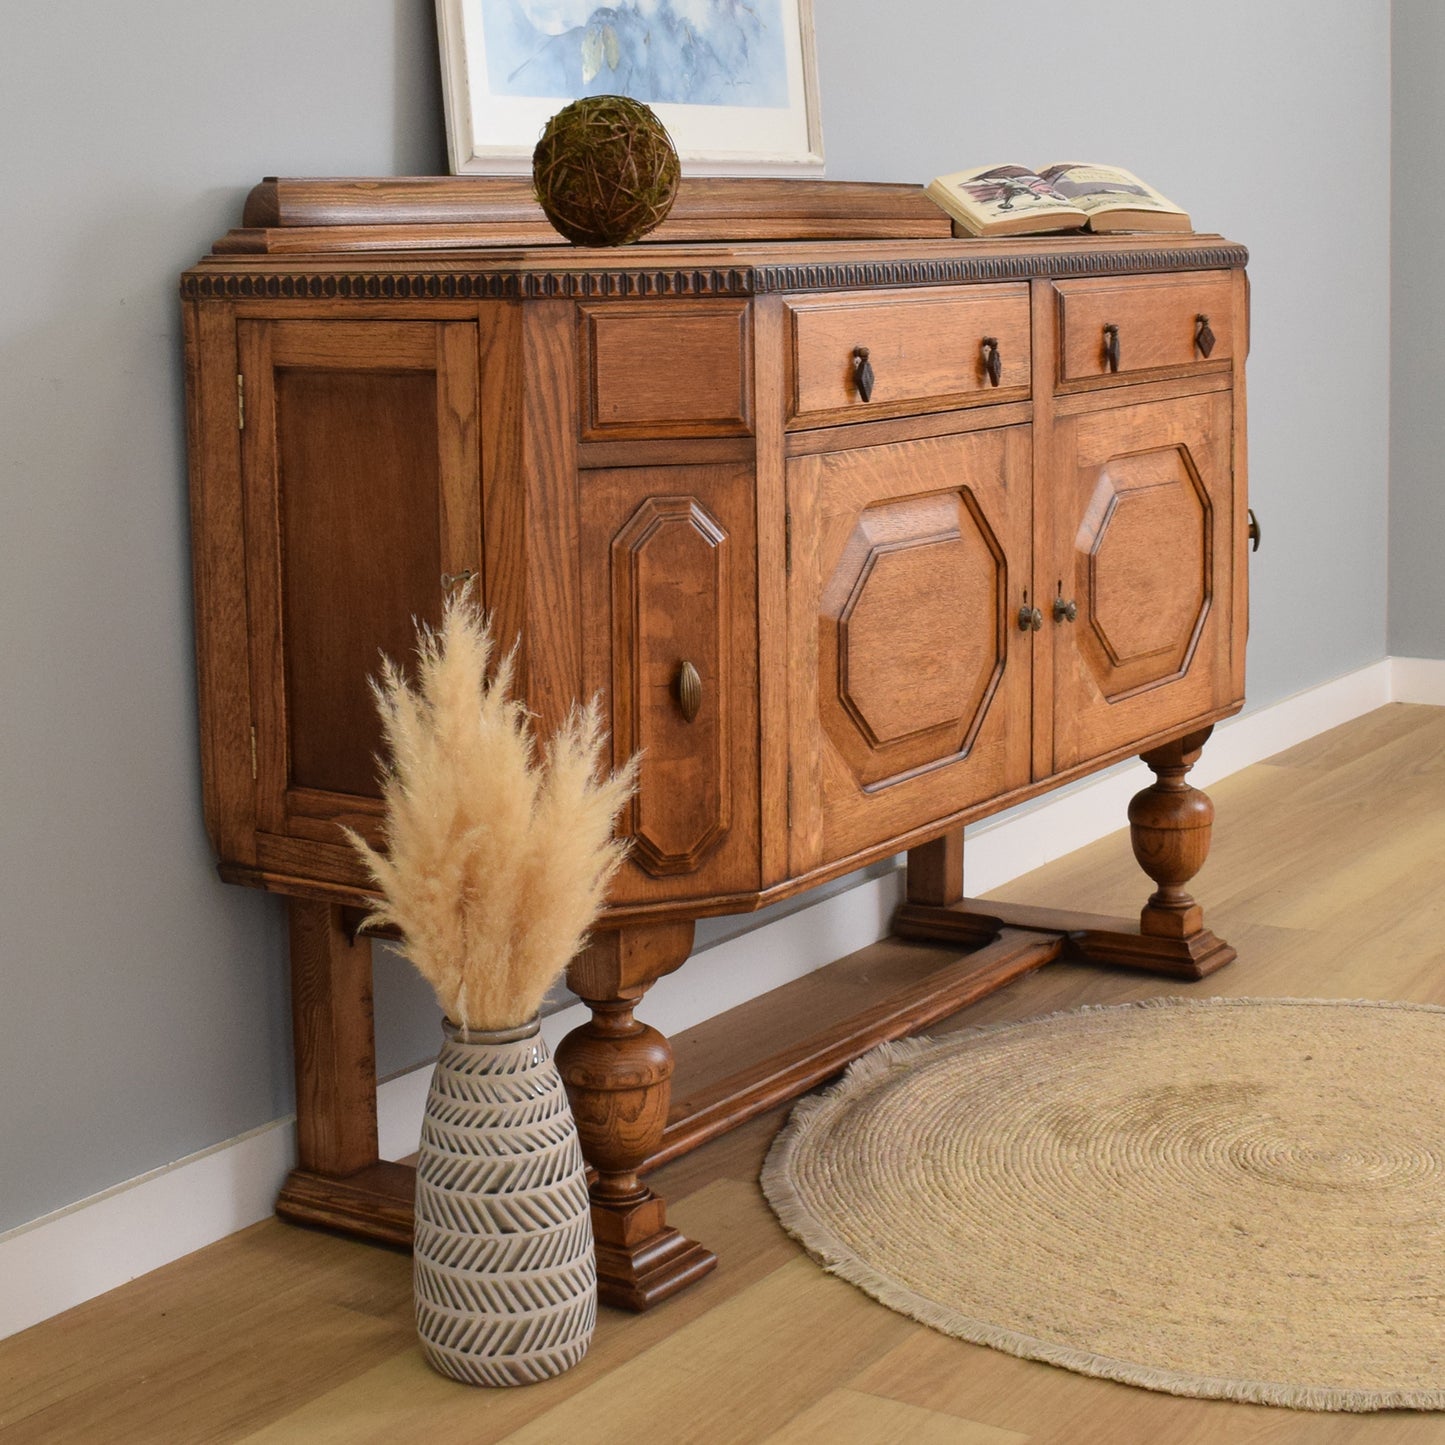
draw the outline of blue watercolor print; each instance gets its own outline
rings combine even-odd
[[[598,94],[622,94],[649,103],[785,108],[789,103],[781,0],[629,0],[602,7],[589,0],[482,0],[489,86],[494,95],[574,98]]]

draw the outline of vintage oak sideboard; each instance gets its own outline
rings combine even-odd
[[[376,724],[366,682],[382,651],[407,656],[415,618],[437,619],[446,591],[473,577],[504,638],[518,637],[524,696],[545,729],[580,695],[604,695],[618,759],[644,749],[640,790],[624,821],[634,844],[597,937],[568,973],[594,1017],[558,1049],[590,1165],[603,1299],[643,1309],[708,1271],[715,1257],[677,1232],[639,1174],[822,1080],[866,1048],[928,1022],[1061,955],[1197,978],[1233,959],[1185,888],[1208,852],[1212,805],[1184,779],[1215,722],[1242,706],[1247,615],[1245,453],[1246,251],[1214,235],[1126,235],[985,241],[958,237],[917,188],[816,182],[687,181],[668,224],[645,245],[600,252],[561,245],[516,180],[263,181],[236,229],[183,278],[205,811],[223,877],[289,897],[300,1162],[277,1205],[283,1215],[400,1243],[410,1241],[410,1171],[377,1158],[367,881],[337,824],[377,833]],[[687,960],[698,916],[754,909],[904,849],[909,863],[897,933],[953,944],[942,965],[896,995],[762,1060],[740,1047],[733,1070],[670,1107],[670,1045],[632,1015],[651,983]],[[984,905],[963,898],[963,825],[1137,752],[1159,778],[1129,808],[1136,857],[1157,886],[1136,921]]]

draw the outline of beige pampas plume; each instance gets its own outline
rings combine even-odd
[[[366,922],[394,925],[402,935],[401,950],[431,984],[445,1013],[465,1030],[506,1029],[527,1021],[585,940],[627,846],[612,835],[616,817],[635,788],[637,758],[606,778],[598,776],[605,737],[596,701],[576,708],[538,756],[524,706],[511,698],[513,658],[503,658],[488,679],[496,643],[468,588],[448,601],[440,630],[419,629],[415,686],[389,658],[373,685],[389,755],[383,774],[385,854],[348,829],[383,898]]]

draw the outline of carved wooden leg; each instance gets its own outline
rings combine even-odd
[[[1141,913],[1141,933],[1180,939],[1203,930],[1202,908],[1183,887],[1204,864],[1210,847],[1214,809],[1208,796],[1185,781],[1186,776],[1199,757],[1210,728],[1140,756],[1156,775],[1156,782],[1132,798],[1128,811],[1133,852],[1141,868],[1158,886]]]
[[[1202,908],[1184,888],[1208,859],[1215,808],[1207,795],[1186,782],[1186,775],[1198,760],[1213,728],[1207,728],[1140,755],[1156,776],[1156,781],[1133,798],[1128,808],[1133,852],[1142,870],[1158,885],[1140,914],[1141,937],[1160,940],[1164,955],[1178,961],[1186,975],[1200,978],[1233,960],[1236,952],[1204,927]]]
[[[570,1033],[559,1045],[555,1057],[567,1086],[585,1156],[597,1174],[591,1193],[601,1301],[642,1311],[686,1287],[716,1267],[716,1255],[667,1224],[665,1202],[638,1178],[638,1171],[660,1144],[668,1115],[674,1056],[664,1035],[633,1018],[633,1010],[651,983],[680,965],[691,952],[693,925],[687,921],[624,929],[599,935],[569,969],[569,983],[594,1012],[591,1021]]]
[[[1052,956],[1121,966],[1188,979],[1201,978],[1234,960],[1236,951],[1203,926],[1202,909],[1183,887],[1205,863],[1214,809],[1207,796],[1184,781],[1213,729],[1206,728],[1141,755],[1156,775],[1156,782],[1135,797],[1128,808],[1134,852],[1142,868],[1158,885],[1135,926],[1133,920],[962,897],[962,833],[950,834],[908,852],[907,901],[894,912],[893,931],[901,937],[981,949],[1007,929],[1058,936],[1063,946]]]

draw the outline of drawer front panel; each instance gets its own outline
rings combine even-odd
[[[1057,283],[1060,335],[1060,381],[1065,383],[1226,363],[1234,356],[1232,277],[1227,271],[1190,275],[1071,281]]]
[[[745,435],[752,431],[750,397],[751,349],[748,303],[726,301],[623,303],[579,306],[581,383],[580,435],[584,441],[632,438]]]
[[[895,292],[885,298],[825,297],[790,304],[791,379],[789,415],[796,426],[941,410],[969,403],[1026,399],[1030,391],[1029,297],[1026,285],[968,287],[944,293],[935,289]],[[861,375],[859,349],[866,349],[872,385]],[[996,351],[996,383],[989,364]]]

